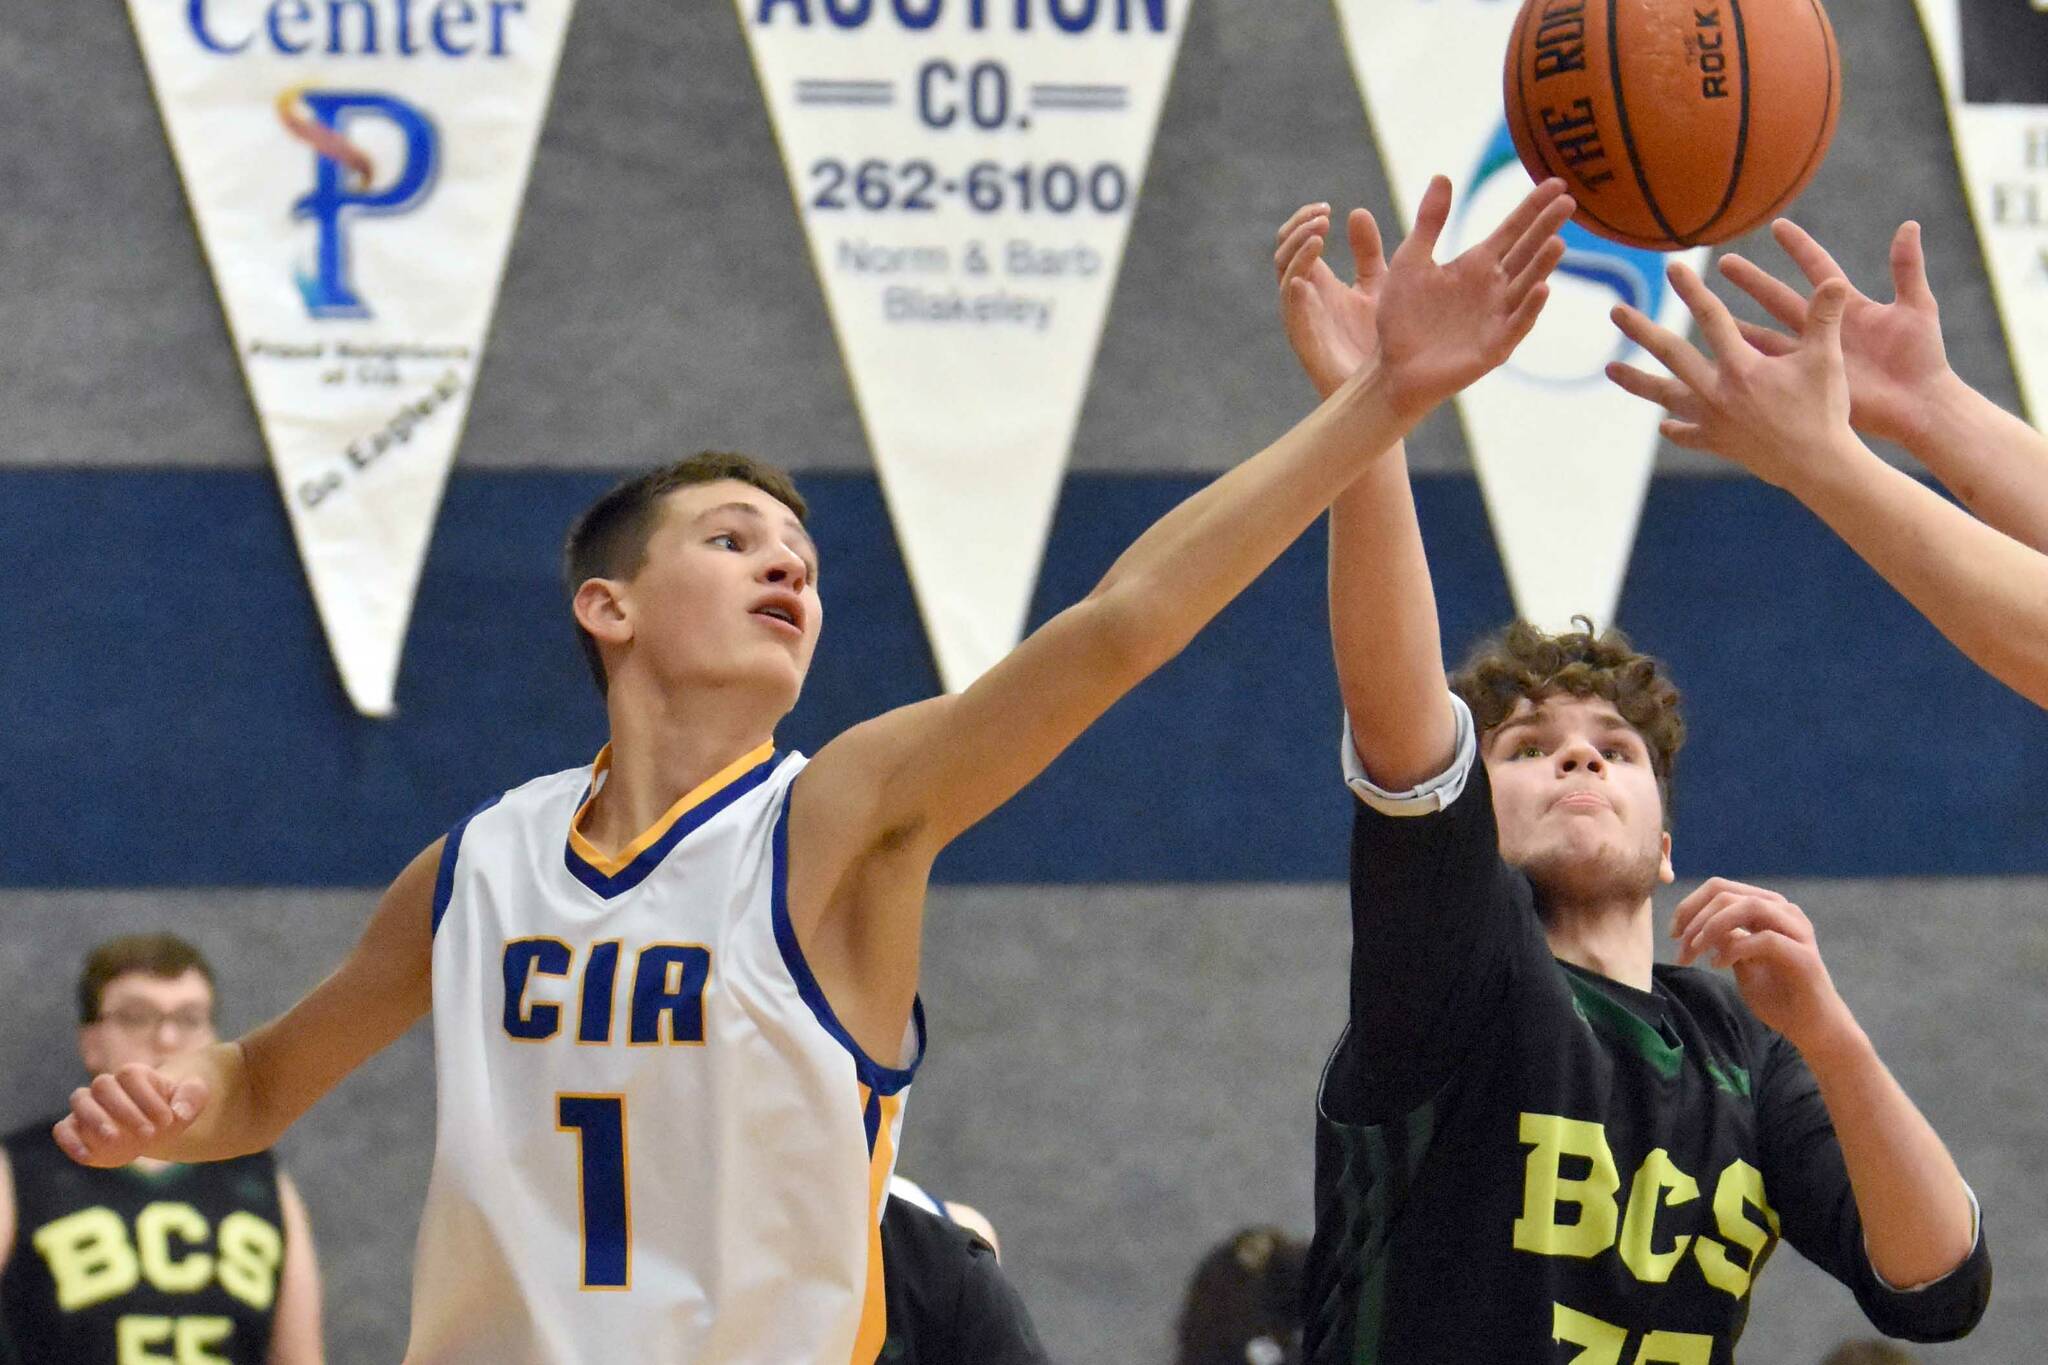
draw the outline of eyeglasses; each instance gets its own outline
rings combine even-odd
[[[209,1030],[213,1027],[211,1011],[202,1007],[192,1006],[166,1012],[141,1004],[126,1004],[101,1014],[97,1022],[109,1023],[127,1034],[145,1036],[157,1033],[168,1023],[178,1035],[187,1036]]]

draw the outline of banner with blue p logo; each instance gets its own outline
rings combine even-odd
[[[280,101],[280,115],[289,131],[313,148],[314,188],[292,203],[292,218],[311,220],[317,233],[315,270],[294,272],[309,315],[316,318],[369,317],[372,312],[354,286],[350,272],[348,222],[356,217],[404,214],[416,207],[430,194],[438,171],[439,137],[432,121],[421,109],[387,94],[368,92],[301,91]],[[381,119],[396,127],[403,139],[404,161],[381,188],[372,159],[346,137],[350,123],[369,118]]]

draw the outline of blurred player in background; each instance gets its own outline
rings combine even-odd
[[[298,1192],[267,1150],[217,1164],[175,1165],[145,1157],[113,1170],[81,1167],[59,1150],[47,1119],[6,1136],[0,1168],[0,1358],[16,1365],[143,1365],[147,1362],[321,1365],[320,1284],[310,1221]],[[115,938],[91,950],[77,984],[79,1053],[89,1074],[116,1071],[132,1063],[155,1068],[180,1051],[213,1042],[216,1001],[211,968],[195,947],[162,933]]]
[[[1481,647],[1457,678],[1446,679],[1433,586],[1400,453],[1371,466],[1332,506],[1329,611],[1346,724],[1341,757],[1354,808],[1350,1017],[1320,1086],[1316,1164],[1317,1229],[1308,1266],[1306,1352],[1309,1362],[1623,1361],[1731,1365],[1754,1279],[1781,1236],[1851,1289],[1866,1315],[1886,1334],[1944,1341],[1969,1332],[1989,1301],[1990,1269],[1974,1199],[1937,1134],[1892,1077],[1832,984],[1804,912],[1772,891],[1714,877],[1678,905],[1679,966],[1655,965],[1652,890],[1673,880],[1668,785],[1684,732],[1675,686],[1617,633],[1548,635],[1521,622]],[[1282,227],[1275,259],[1289,341],[1320,392],[1369,362],[1385,271],[1370,214],[1349,220],[1358,281],[1347,288],[1321,259],[1328,207],[1307,205]],[[1686,965],[1703,958],[1734,968],[1731,981]]]
[[[1307,1245],[1274,1227],[1247,1227],[1210,1250],[1197,1265],[1185,1295],[1176,1330],[1175,1365],[1301,1365],[1303,1329],[1302,1296]]]
[[[1615,362],[1608,374],[1622,388],[1668,409],[1663,432],[1674,443],[1731,459],[1803,501],[1974,662],[2037,705],[2048,706],[2048,438],[1967,385],[1948,366],[1936,300],[1927,281],[1919,226],[1906,222],[1891,244],[1894,301],[1883,305],[1856,290],[1826,250],[1788,220],[1773,224],[1774,237],[1816,289],[1810,299],[1737,254],[1722,258],[1722,271],[1792,333],[1738,321],[1692,272],[1675,263],[1669,271],[1715,358],[1631,308],[1615,310],[1620,329],[1671,370],[1671,378]],[[1903,446],[1970,509],[1966,513],[1873,454],[1856,431]]]
[[[811,760],[775,752],[774,729],[796,702],[822,622],[818,559],[801,498],[783,475],[746,458],[704,456],[621,484],[580,518],[565,555],[574,617],[607,708],[611,741],[592,766],[539,778],[488,804],[421,853],[388,890],[356,952],[302,1003],[240,1042],[99,1078],[56,1131],[80,1161],[123,1165],[138,1154],[211,1160],[264,1146],[364,1060],[433,1011],[438,1095],[436,1154],[416,1261],[410,1365],[874,1361],[887,1337],[880,1218],[906,1091],[924,1049],[916,992],[926,884],[936,854],[1026,784],[1113,703],[1165,662],[1434,406],[1503,360],[1541,311],[1571,205],[1560,181],[1537,188],[1494,236],[1441,267],[1431,253],[1450,211],[1449,182],[1438,180],[1387,276],[1377,323],[1378,361],[1292,431],[1167,514],[1118,559],[1087,598],[1047,622],[965,691],[899,709],[846,731]]]

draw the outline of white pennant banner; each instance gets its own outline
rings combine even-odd
[[[1002,657],[1019,640],[1190,0],[736,0],[944,686],[958,691]]]
[[[366,715],[391,713],[400,654],[435,515],[464,421],[573,0],[130,0],[128,4],[336,663],[350,700]]]
[[[1940,77],[1965,186],[2028,415],[2038,426],[2048,422],[2048,0],[1918,0],[1919,10]]]
[[[1543,316],[1508,364],[1467,389],[1457,401],[1517,611],[1538,626],[1557,630],[1582,613],[1603,628],[1613,622],[1657,448],[1660,410],[1620,391],[1603,377],[1606,362],[1621,358],[1658,368],[1615,329],[1607,314],[1617,301],[1629,303],[1669,327],[1683,332],[1689,316],[1664,279],[1665,255],[1607,241],[1571,224],[1564,231],[1568,249]],[[1451,177],[1459,199],[1439,253],[1446,258],[1490,233],[1531,187],[1516,157],[1502,111],[1503,64],[1518,6],[1498,0],[1335,0],[1396,207],[1406,224],[1434,173]],[[1698,248],[1680,256],[1697,269],[1709,253]]]

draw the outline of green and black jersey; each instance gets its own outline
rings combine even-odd
[[[285,1248],[276,1163],[268,1151],[217,1163],[105,1170],[79,1166],[57,1148],[46,1121],[20,1130],[3,1139],[14,1190],[18,1229],[0,1280],[0,1360],[15,1365],[127,1365],[151,1361],[260,1365],[267,1360]]]
[[[1353,949],[1350,1021],[1322,1079],[1316,1158],[1316,1231],[1308,1268],[1306,1356],[1315,1365],[1729,1365],[1747,1317],[1751,1284],[1781,1237],[1849,1287],[1874,1326],[1890,1335],[1925,1341],[1954,1339],[1971,1330],[1988,1301],[1991,1269],[1981,1233],[1969,1261],[1939,1283],[1907,1292],[1888,1288],[1871,1269],[1841,1151],[1813,1078],[1796,1050],[1748,1010],[1730,981],[1704,971],[1660,966],[1647,994],[1556,960],[1548,949],[1530,881],[1501,860],[1484,764],[1474,762],[1463,793],[1437,813],[1399,818],[1359,805],[1352,852]]]

